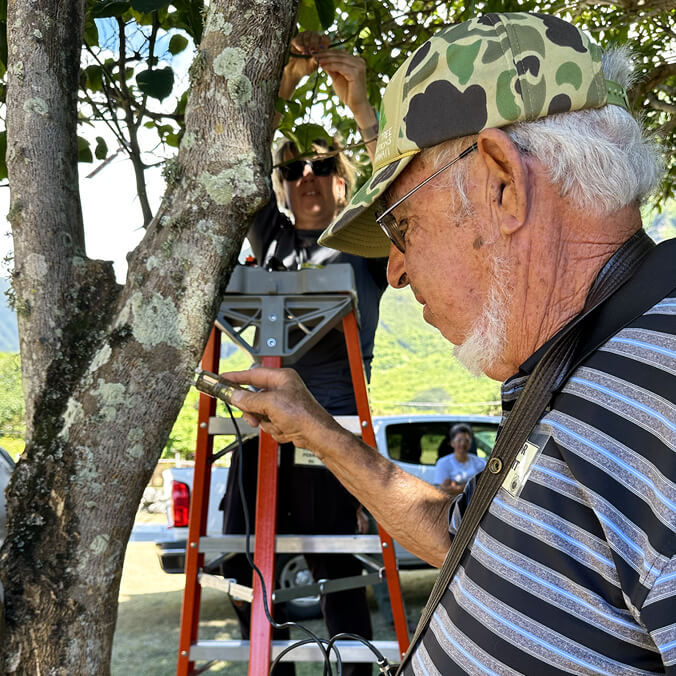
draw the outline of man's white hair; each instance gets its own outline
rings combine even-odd
[[[642,204],[658,184],[663,168],[663,160],[656,142],[644,134],[641,123],[625,110],[615,105],[607,105],[599,109],[589,109],[548,116],[533,122],[519,122],[503,128],[522,153],[536,157],[548,173],[553,184],[558,185],[561,196],[568,198],[574,207],[601,216],[610,214],[632,203]],[[604,76],[627,88],[633,80],[633,64],[628,50],[623,48],[607,50],[603,58]],[[447,142],[423,151],[421,157],[431,160],[432,166],[438,168],[475,140],[475,136]],[[457,194],[458,201],[467,214],[471,213],[466,191],[468,172],[467,164],[462,162],[449,170],[445,187],[451,187]]]

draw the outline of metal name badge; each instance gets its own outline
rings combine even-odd
[[[541,447],[528,441],[527,440],[517,455],[510,468],[502,485],[502,487],[514,497],[518,497],[528,478],[533,462],[538,455]]]

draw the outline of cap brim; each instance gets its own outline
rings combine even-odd
[[[394,161],[374,173],[371,177],[352,198],[348,205],[321,235],[319,243],[325,246],[349,253],[372,258],[389,256],[390,241],[375,220],[375,202],[389,187],[418,153],[412,153]]]

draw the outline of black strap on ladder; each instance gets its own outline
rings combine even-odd
[[[634,275],[646,257],[656,246],[641,229],[617,251],[600,271],[588,295],[583,311],[557,338],[538,363],[508,417],[480,479],[449,550],[421,617],[410,645],[396,673],[400,674],[413,653],[435,610],[448,587],[482,519],[503,481],[507,472],[556,391],[563,386],[574,365],[578,365],[578,346],[590,316]],[[664,274],[663,284],[657,284],[651,289],[650,298],[641,305],[643,312],[673,286],[673,269],[670,274]],[[602,339],[600,344],[635,317],[630,316]]]

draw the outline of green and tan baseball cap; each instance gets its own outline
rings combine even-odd
[[[601,63],[602,50],[576,27],[556,17],[529,13],[493,13],[441,30],[412,54],[397,71],[385,90],[380,113],[379,133],[372,175],[320,238],[320,244],[350,253],[370,257],[388,256],[390,242],[375,221],[374,204],[421,150],[451,139],[475,134],[486,128],[499,128],[521,120],[535,120],[549,115],[613,104],[628,109],[626,93],[620,85],[604,78]]]

